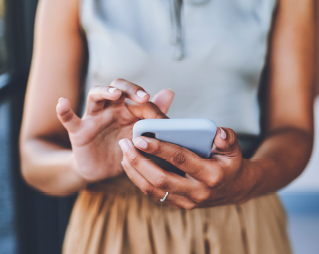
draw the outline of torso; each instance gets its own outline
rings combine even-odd
[[[260,131],[260,113],[257,95],[262,71],[266,61],[268,38],[274,9],[276,4],[276,0],[211,0],[201,5],[192,4],[188,1],[184,1],[182,12],[182,23],[184,38],[184,58],[180,61],[174,60],[175,47],[172,43],[172,27],[170,17],[170,6],[168,0],[102,0],[96,1],[82,0],[81,11],[81,22],[88,41],[89,55],[89,65],[86,86],[86,92],[91,86],[100,85],[109,85],[115,78],[124,78],[141,86],[152,95],[164,88],[171,88],[176,94],[174,101],[168,115],[172,118],[204,117],[214,120],[218,125],[231,128],[240,134],[258,135]],[[197,100],[191,99],[195,93]]]
[[[261,75],[266,59],[268,37],[276,0],[207,0],[206,4],[198,5],[191,4],[189,0],[184,0],[183,13],[184,56],[181,61],[174,60],[175,45],[171,43],[172,28],[170,20],[169,0],[81,0],[81,22],[88,41],[89,55],[88,73],[86,83],[86,92],[94,85],[109,85],[115,78],[124,78],[141,86],[152,95],[164,88],[171,88],[176,94],[175,99],[168,115],[173,118],[194,117],[210,118],[220,126],[230,127],[240,134],[258,135],[260,131],[259,119],[260,113],[257,97]],[[276,195],[272,194],[253,199],[242,205],[231,205],[188,211],[178,210],[147,197],[134,186],[124,174],[116,179],[109,179],[82,192],[76,202],[65,239],[63,253],[117,254],[124,253],[137,254],[150,253],[212,253],[217,254],[226,253],[247,254],[251,253],[266,254],[286,254],[291,253],[286,232],[285,213]],[[190,99],[196,94],[196,100]]]

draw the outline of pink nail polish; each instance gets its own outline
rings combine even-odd
[[[142,149],[146,149],[148,145],[146,141],[145,140],[141,138],[137,138],[135,142],[134,143],[135,146]]]
[[[113,92],[117,90],[117,88],[113,87],[111,87],[107,90],[111,93],[115,93]]]
[[[226,132],[220,127],[219,128],[221,132],[221,138],[225,140],[226,140],[227,136]]]
[[[119,141],[119,144],[124,154],[129,148],[129,146],[127,140],[123,139]]]
[[[136,91],[138,92],[136,93],[139,98],[144,98],[147,94],[147,93],[141,90],[138,90],[140,91]]]

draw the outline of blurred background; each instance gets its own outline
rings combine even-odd
[[[75,197],[63,198],[56,198],[48,197],[33,190],[24,183],[20,175],[18,149],[18,141],[26,84],[31,61],[33,37],[34,18],[37,4],[37,0],[0,0],[0,254],[56,254],[60,253],[65,230]],[[287,210],[289,222],[289,228],[294,254],[319,254],[319,101],[318,92],[319,70],[316,80],[316,90],[313,95],[316,96],[315,109],[316,130],[313,154],[308,166],[302,175],[290,185],[280,192],[280,196]],[[319,52],[316,57],[319,59]]]

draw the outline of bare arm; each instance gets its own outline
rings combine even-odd
[[[313,88],[314,66],[314,36],[315,32],[314,25],[314,0],[308,0],[302,1],[294,0],[280,0],[278,14],[275,25],[271,44],[270,67],[270,78],[269,87],[267,95],[267,102],[266,129],[267,135],[265,140],[255,154],[253,158],[262,171],[263,180],[257,191],[261,193],[271,191],[275,191],[285,186],[298,176],[304,169],[311,155],[313,139]]]
[[[58,99],[62,96],[70,99],[72,109],[77,110],[79,103],[80,80],[84,55],[84,45],[79,25],[78,8],[79,0],[71,0],[67,1],[61,0],[41,0],[38,6],[35,29],[34,52],[26,97],[20,143],[22,173],[27,182],[43,191],[50,192],[73,192],[84,186],[83,180],[72,171],[72,155],[67,132],[56,116],[55,109]]]
[[[165,202],[175,206],[188,209],[244,202],[253,197],[278,190],[285,186],[298,176],[304,169],[310,157],[313,140],[313,95],[314,55],[314,0],[279,0],[279,7],[274,26],[274,33],[271,40],[270,63],[270,81],[267,93],[266,137],[252,159],[247,160],[243,159],[235,133],[229,128],[218,129],[214,142],[211,159],[206,160],[185,149],[172,144],[145,137],[139,137],[132,143],[129,139],[121,141],[121,144],[126,144],[123,162],[125,171],[130,178],[142,191],[158,200],[165,196],[165,192],[169,192]],[[145,159],[138,151],[135,146],[144,151],[159,156],[187,173],[185,178],[163,170],[150,161]]]
[[[77,191],[86,186],[88,182],[97,182],[107,178],[114,177],[124,172],[120,163],[123,154],[117,144],[121,138],[130,138],[132,125],[141,118],[166,118],[166,113],[174,96],[173,92],[169,90],[163,90],[154,97],[153,102],[149,102],[149,95],[140,87],[127,81],[119,79],[112,82],[111,86],[94,87],[90,89],[87,99],[85,114],[80,118],[74,113],[79,105],[81,74],[83,67],[85,47],[79,24],[78,9],[79,0],[42,0],[39,4],[36,22],[34,52],[32,65],[26,98],[23,122],[20,141],[20,147],[22,172],[26,181],[35,188],[52,195],[66,195]],[[59,96],[63,98],[58,101]]]

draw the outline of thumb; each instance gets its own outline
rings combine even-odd
[[[77,116],[71,108],[71,106],[69,100],[61,97],[58,102],[57,107],[56,105],[56,110],[58,118],[63,125],[67,130],[68,132],[73,133],[77,131],[80,127],[81,123],[81,119]]]
[[[228,128],[224,128],[218,127],[217,130],[211,154],[220,154],[235,155],[239,152],[240,154],[241,152],[237,138],[235,133],[232,129]]]
[[[165,115],[169,109],[172,102],[174,98],[174,94],[175,95],[173,91],[169,89],[166,89],[162,90],[153,97],[152,101]]]

